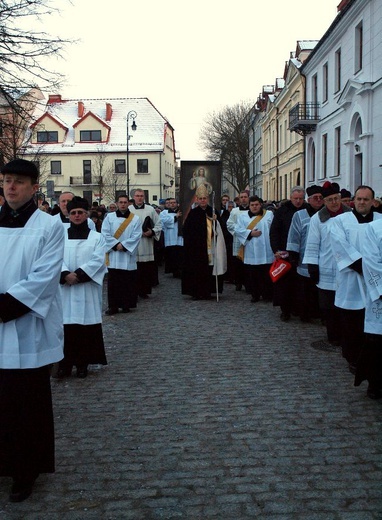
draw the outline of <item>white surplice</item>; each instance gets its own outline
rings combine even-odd
[[[114,269],[121,269],[130,271],[137,269],[137,254],[138,246],[141,240],[142,228],[140,219],[135,215],[118,239],[113,236],[125,219],[124,217],[118,217],[115,211],[105,215],[102,225],[101,232],[106,241],[106,249],[108,253],[109,261],[108,267]],[[112,248],[120,242],[127,251],[114,251]]]
[[[250,217],[247,211],[241,211],[237,218],[237,223],[235,229],[235,234],[239,240],[240,244],[244,246],[244,264],[257,265],[271,264],[274,260],[274,254],[271,248],[270,243],[269,231],[273,218],[273,212],[263,210],[266,212],[256,225],[254,228],[262,232],[259,237],[253,237],[248,241],[248,237],[251,232],[248,228],[248,226],[256,217]]]
[[[23,228],[0,228],[1,257],[4,261],[0,270],[0,293],[8,293],[31,309],[31,311],[17,319],[4,323],[0,323],[0,369],[15,369],[36,368],[60,361],[63,357],[63,324],[61,300],[59,290],[59,281],[63,257],[64,243],[64,229],[60,222],[44,212],[36,210],[31,216]]]
[[[97,324],[102,322],[102,292],[103,280],[106,273],[105,257],[106,249],[106,242],[104,237],[99,233],[95,231],[91,231],[86,239],[68,239],[66,230],[65,248],[64,251],[64,259],[62,267],[62,271],[68,271],[73,272],[80,267],[91,279],[91,281],[70,285],[66,284],[60,286],[63,305],[63,320],[64,324],[71,324],[88,325]]]

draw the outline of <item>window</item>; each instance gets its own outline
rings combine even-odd
[[[337,127],[336,129],[335,127],[335,170],[334,175],[336,176],[340,175],[341,169],[341,127]]]
[[[322,178],[326,178],[327,176],[327,155],[328,149],[327,151],[328,143],[328,138],[327,134],[323,134],[322,137]]]
[[[323,66],[323,79],[322,77],[323,83],[323,102],[324,102],[328,101],[328,63],[325,63]]]
[[[51,175],[59,175],[62,173],[61,166],[61,161],[51,161]]]
[[[148,173],[148,160],[146,159],[137,159],[137,173]]]
[[[315,145],[316,144],[312,143],[310,158],[310,171],[309,180],[311,181],[315,181],[316,171],[316,154]]]
[[[40,143],[53,143],[51,142],[57,143],[58,141],[58,132],[56,131],[41,131],[37,132],[37,142]]]
[[[126,196],[126,190],[116,190],[115,193],[115,200],[118,200],[118,197],[122,196]]]
[[[95,141],[100,142],[101,140],[101,131],[99,130],[90,130],[88,131],[80,131],[80,142],[88,142]]]
[[[314,108],[315,114],[314,112],[314,117],[317,118],[318,116],[318,86],[317,75],[315,74],[312,78],[312,101]]]
[[[115,162],[115,173],[117,174],[122,173],[126,173],[126,161],[123,159],[116,159]]]
[[[91,206],[92,202],[92,198],[93,194],[92,191],[86,190],[84,190],[83,193],[83,198],[87,200],[89,204],[89,208]]]
[[[312,78],[312,103],[317,104],[318,100],[317,89],[317,75],[314,75]]]
[[[362,22],[356,27],[355,32],[355,73],[359,72],[362,69],[363,65],[363,26]]]
[[[280,184],[279,189],[279,199],[282,200],[283,198],[283,180],[282,176],[280,176],[279,181]]]
[[[338,49],[335,54],[335,92],[339,92],[341,89],[341,49]]]
[[[86,184],[91,184],[91,161],[89,160],[84,160],[83,163],[83,183]]]

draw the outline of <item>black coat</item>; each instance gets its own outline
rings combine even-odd
[[[289,230],[293,216],[296,212],[307,207],[306,202],[299,208],[295,207],[290,200],[288,200],[274,212],[274,218],[271,225],[270,232],[270,242],[273,252],[286,250],[288,235]]]
[[[198,206],[189,212],[183,226],[184,250],[184,260],[182,274],[182,294],[189,295],[199,298],[205,298],[210,296],[213,291],[214,280],[212,276],[212,267],[209,265],[207,247],[207,233],[206,214],[212,218],[212,207],[208,205],[205,211]],[[215,212],[220,222],[219,214],[215,211]]]

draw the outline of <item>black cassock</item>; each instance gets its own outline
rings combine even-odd
[[[212,218],[212,207],[208,205],[205,211],[198,206],[189,212],[183,226],[184,250],[184,259],[182,273],[182,294],[191,296],[197,299],[206,299],[210,298],[212,293],[216,293],[216,277],[212,274],[213,266],[209,266],[207,247],[207,223],[206,214]],[[218,277],[218,292],[222,294],[223,286],[224,274]],[[219,214],[215,212],[219,221],[220,221]]]

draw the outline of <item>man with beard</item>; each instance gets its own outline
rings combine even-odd
[[[331,231],[331,238],[334,257],[338,267],[337,278],[337,285],[335,299],[335,305],[340,309],[341,323],[341,340],[342,354],[347,361],[351,372],[355,374],[358,360],[364,340],[364,324],[366,295],[362,270],[362,256],[361,251],[366,229],[369,223],[382,218],[381,214],[373,211],[374,193],[373,189],[368,186],[359,186],[355,192],[354,199],[354,207],[352,211],[340,215],[334,219]]]
[[[239,250],[241,245],[239,239],[235,234],[235,230],[237,222],[238,217],[241,211],[247,212],[249,208],[249,196],[248,192],[244,190],[240,192],[239,197],[239,206],[233,209],[232,210],[226,224],[227,230],[231,233],[233,237],[232,252],[232,262],[234,273],[235,283],[237,291],[240,291],[245,283],[245,268],[243,262],[237,256]]]
[[[137,251],[142,232],[142,228],[140,219],[128,210],[129,201],[126,195],[120,195],[117,201],[118,210],[107,214],[102,224],[101,232],[106,241],[106,264],[108,268],[108,308],[105,315],[113,315],[118,313],[120,308],[125,314],[132,308],[136,308],[137,304]]]
[[[137,259],[138,287],[138,296],[144,299],[148,298],[152,291],[152,287],[157,285],[158,278],[158,267],[155,261],[154,250],[154,240],[159,241],[161,236],[162,226],[159,216],[153,207],[145,202],[145,192],[141,189],[136,189],[133,197],[135,202],[129,208],[130,212],[136,215],[140,218],[142,229],[141,239],[138,246]]]
[[[218,292],[223,293],[223,276],[226,270],[226,251],[223,233],[220,226],[218,212],[213,213],[212,207],[208,205],[208,191],[204,185],[200,185],[196,191],[197,206],[189,212],[183,226],[184,250],[184,261],[182,273],[182,294],[191,296],[195,300],[206,300],[211,299],[211,294],[216,292],[216,276],[217,278]]]
[[[270,230],[270,243],[276,259],[288,257],[287,246],[288,234],[292,219],[295,213],[306,207],[306,204],[304,200],[305,192],[304,188],[300,186],[294,186],[290,193],[290,199],[283,204],[275,211],[274,216]],[[280,306],[281,310],[280,320],[284,321],[289,321],[292,313],[298,315],[298,299],[297,276],[296,266],[292,265],[292,269],[274,284],[274,298],[273,302],[274,306]]]
[[[106,247],[105,239],[99,232],[90,230],[87,224],[88,201],[80,197],[74,197],[67,205],[71,226],[66,230],[64,256],[60,284],[64,315],[64,359],[60,361],[57,376],[61,377],[70,376],[74,365],[77,370],[77,377],[84,378],[88,375],[88,364],[107,364],[104,346],[102,327],[102,296],[103,280],[106,273],[105,259]]]
[[[2,167],[5,203],[0,213],[1,268],[0,273],[0,476],[9,476],[14,479],[9,498],[13,502],[23,501],[32,493],[34,482],[40,473],[53,473],[55,469],[54,444],[54,427],[50,381],[50,366],[63,358],[63,336],[62,307],[59,292],[59,283],[64,247],[64,229],[60,222],[44,212],[38,210],[33,198],[38,190],[38,171],[34,163],[23,159],[15,159]]]
[[[245,266],[247,275],[247,286],[249,287],[252,297],[251,302],[255,303],[259,301],[261,296],[264,301],[271,301],[273,292],[272,283],[269,274],[269,270],[273,260],[273,253],[270,245],[269,232],[273,217],[273,212],[263,209],[261,199],[256,196],[249,197],[249,208],[248,212],[241,212],[238,217],[238,221],[235,229],[235,233],[241,243],[243,250],[243,262]]]
[[[297,300],[299,304],[299,313],[301,321],[308,322],[313,318],[319,318],[318,291],[316,285],[310,277],[308,270],[308,266],[302,262],[304,256],[308,231],[311,217],[322,208],[324,203],[322,193],[322,187],[314,185],[307,188],[306,192],[308,196],[306,208],[300,210],[294,213],[288,235],[287,246],[286,248],[289,254],[289,259],[297,268],[297,275],[298,293]]]

